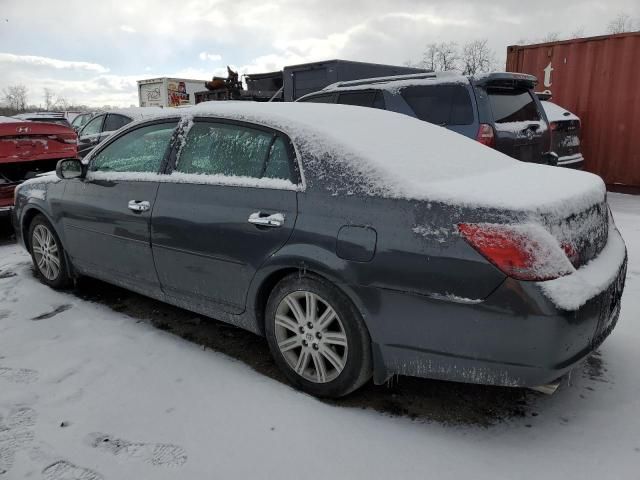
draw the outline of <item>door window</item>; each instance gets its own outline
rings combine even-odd
[[[176,171],[181,173],[260,178],[276,178],[291,179],[287,145],[281,137],[276,137],[273,133],[241,126],[210,123],[195,123],[188,133],[185,145],[181,152]]]
[[[401,95],[413,110],[417,117],[421,120],[438,125],[468,125],[473,123],[474,115],[470,97],[467,88],[462,85],[444,85],[413,86],[406,87],[401,90]]]
[[[91,159],[90,171],[113,172],[158,172],[171,141],[177,122],[149,125],[130,131],[109,144]]]
[[[489,88],[488,93],[489,98],[494,117],[496,123],[506,123],[528,121],[540,121],[540,116],[537,106],[530,92],[525,89],[517,89],[511,88],[507,89]]]
[[[81,136],[86,136],[100,134],[102,125],[105,115],[100,115],[87,123],[81,132]]]
[[[355,92],[341,93],[339,96],[338,103],[341,104],[385,109],[385,106],[382,92],[378,91],[367,91],[363,92]]]
[[[299,100],[300,102],[317,103],[334,103],[335,98],[335,94],[322,94],[324,95],[319,95]]]
[[[115,114],[109,114],[106,119],[104,123],[103,131],[108,132],[114,131],[119,129],[132,121],[129,118],[121,115]]]

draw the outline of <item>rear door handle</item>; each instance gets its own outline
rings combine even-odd
[[[149,210],[150,208],[150,202],[146,201],[132,200],[128,202],[128,208],[133,211],[136,212],[144,212]]]
[[[258,226],[273,227],[280,227],[284,224],[285,218],[284,214],[280,213],[268,214],[264,214],[261,212],[254,212],[249,216],[248,221],[250,223]]]

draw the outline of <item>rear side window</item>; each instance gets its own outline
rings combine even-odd
[[[488,94],[494,118],[495,123],[506,123],[528,121],[536,121],[540,120],[540,115],[536,104],[529,90],[523,89],[508,89],[488,88]]]
[[[176,170],[183,173],[260,178],[278,178],[287,179],[291,178],[287,146],[282,139],[269,132],[236,125],[204,123],[197,123],[189,130],[185,145],[180,154]]]
[[[338,98],[338,103],[341,104],[377,108],[384,109],[385,105],[382,92],[378,91],[366,91],[364,92],[351,92],[341,93]]]
[[[319,95],[299,100],[300,102],[319,103],[334,103],[335,98],[335,94],[326,94],[322,95]]]
[[[158,172],[174,132],[177,122],[150,125],[133,130],[116,139],[91,159],[90,171],[117,172],[149,172],[154,173]]]
[[[109,114],[106,119],[104,123],[103,130],[104,131],[108,132],[117,130],[127,124],[130,123],[130,119],[124,116],[115,114]]]
[[[474,114],[470,96],[468,90],[462,85],[434,85],[432,86],[410,86],[402,89],[401,96],[409,105],[420,120],[439,125],[468,125],[474,123]]]

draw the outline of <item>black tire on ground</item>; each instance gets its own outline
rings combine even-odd
[[[265,331],[270,350],[275,362],[290,382],[297,388],[318,397],[335,398],[344,396],[359,388],[371,378],[372,368],[371,338],[359,312],[347,296],[330,282],[314,275],[295,273],[284,278],[275,286],[269,297],[265,312]],[[276,337],[276,313],[280,304],[290,294],[296,292],[310,292],[318,296],[334,310],[342,325],[347,342],[347,354],[342,371],[332,380],[321,383],[310,381],[299,374],[289,364],[279,347]]]
[[[61,243],[54,229],[47,219],[43,215],[39,214],[32,219],[28,232],[28,243],[35,271],[38,277],[42,282],[51,287],[57,289],[61,289],[67,287],[71,281],[65,253]],[[51,240],[55,245],[55,249],[51,254],[57,254],[59,265],[57,272],[52,270],[47,271],[47,269],[38,265],[38,254],[34,250],[34,242],[39,243],[34,238],[34,234],[37,230],[40,234],[45,231],[49,232],[51,236]]]

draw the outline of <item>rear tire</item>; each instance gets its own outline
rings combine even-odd
[[[69,285],[71,280],[64,250],[60,241],[53,227],[43,215],[37,214],[33,219],[30,225],[28,233],[29,250],[31,254],[35,270],[37,275],[42,282],[55,289],[61,289]]]
[[[290,382],[297,388],[318,397],[337,398],[348,394],[360,387],[371,377],[372,369],[370,337],[360,314],[345,294],[328,282],[316,276],[292,274],[279,282],[270,294],[265,311],[265,333],[274,360]]]

